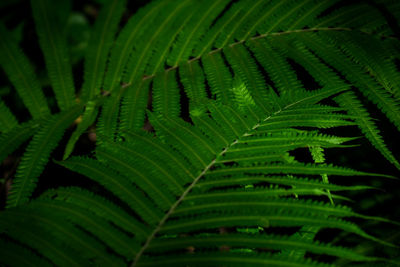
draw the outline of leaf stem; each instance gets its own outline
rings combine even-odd
[[[144,252],[148,247],[151,242],[155,237],[165,223],[178,206],[197,183],[215,163],[216,163],[217,159],[224,155],[231,147],[238,143],[241,138],[250,134],[251,133],[247,132],[230,144],[211,161],[203,170],[193,181],[187,188],[176,202],[172,206],[161,220],[158,225],[154,230],[149,236],[139,252],[137,254],[134,260],[130,267],[134,267],[137,264]],[[283,110],[279,110],[263,119],[263,123],[269,119],[273,116],[281,112]],[[262,124],[259,122],[254,125],[250,131],[254,131]]]
[[[383,38],[388,38],[398,40],[396,37],[384,35],[377,34],[370,32],[355,29],[343,27],[321,27],[319,28],[314,28],[300,29],[287,31],[268,33],[261,34],[256,36],[254,36],[248,39],[242,40],[229,44],[230,47],[243,43],[249,40],[254,40],[271,36],[277,36],[295,33],[313,32],[322,31],[358,31],[365,34],[370,35],[376,35]],[[223,47],[217,48],[207,53],[211,54],[219,52],[223,50]],[[146,75],[142,77],[143,80],[150,79],[156,76],[158,74],[153,74],[151,75]],[[188,63],[199,60],[201,59],[202,55],[187,60]],[[175,69],[179,67],[178,63],[177,65],[167,68],[163,71],[169,71]]]

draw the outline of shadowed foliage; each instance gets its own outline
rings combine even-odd
[[[7,266],[73,266],[77,265],[126,266],[313,266],[398,264],[398,254],[386,257],[356,248],[355,238],[374,246],[397,250],[396,242],[385,240],[363,228],[361,222],[380,223],[397,227],[399,223],[388,219],[356,212],[357,203],[351,203],[351,192],[379,189],[358,179],[373,177],[379,181],[396,178],[400,170],[399,157],[382,136],[383,129],[372,110],[376,109],[397,135],[400,128],[400,106],[399,41],[395,18],[400,17],[400,2],[387,0],[349,2],[336,0],[268,1],[238,0],[153,0],[131,14],[124,0],[98,1],[103,3],[92,28],[83,59],[83,83],[78,89],[66,35],[67,20],[57,16],[60,6],[51,0],[32,0],[30,5],[49,83],[56,103],[51,103],[35,70],[35,65],[23,51],[12,29],[0,24],[0,62],[6,76],[32,118],[21,120],[7,101],[0,101],[0,159],[4,160],[20,148],[24,151],[13,178],[4,209],[0,213],[0,261]],[[387,160],[393,171],[383,174],[328,160],[329,150],[344,153],[357,149],[361,138]],[[68,173],[94,186],[72,184],[37,190],[49,161]],[[96,143],[90,154],[78,154],[81,137],[96,133]],[[327,231],[338,234],[342,242],[319,239],[319,235]],[[360,129],[359,135],[348,135],[347,128]],[[54,159],[52,153],[56,149],[65,151]]]

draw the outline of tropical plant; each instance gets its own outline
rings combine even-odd
[[[231,0],[166,0],[152,1],[139,9],[126,22],[125,0],[106,0],[93,26],[84,59],[83,83],[78,90],[65,34],[66,18],[59,15],[59,1],[31,0],[31,6],[37,34],[54,97],[45,95],[33,64],[20,47],[13,31],[0,24],[0,62],[7,77],[30,114],[31,119],[17,118],[18,113],[9,101],[0,102],[0,160],[19,153],[19,148],[26,146],[11,184],[5,209],[0,212],[1,264],[13,266],[71,266],[78,265],[125,266],[330,266],[334,264],[396,264],[396,243],[369,233],[361,226],[363,221],[398,227],[399,223],[389,219],[358,213],[343,203],[350,200],[351,193],[376,188],[355,177],[395,178],[400,167],[394,148],[385,145],[374,109],[386,116],[390,126],[400,130],[399,29],[394,18],[400,17],[400,2],[387,0],[354,2],[334,0],[273,1]],[[358,126],[366,139],[394,168],[385,173],[376,173],[329,161],[329,151],[350,151],[356,149],[360,136],[346,136],[346,129]],[[36,188],[43,172],[49,164],[62,166],[63,170],[86,182],[51,187],[43,192]],[[391,258],[354,249],[360,241],[392,251]],[[96,145],[88,155],[79,154],[80,139],[89,132],[96,135]],[[321,239],[322,232],[337,233],[339,241]],[[65,150],[61,158],[51,154],[59,147]],[[65,142],[63,136],[72,129]]]

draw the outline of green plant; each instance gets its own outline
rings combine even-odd
[[[347,198],[335,192],[373,189],[367,185],[331,183],[353,176],[392,178],[394,174],[379,174],[326,163],[325,153],[332,148],[354,149],[356,137],[343,137],[345,127],[358,126],[369,141],[393,166],[400,170],[400,164],[384,142],[366,103],[371,102],[400,130],[398,51],[399,40],[378,9],[390,10],[394,16],[400,14],[400,3],[396,1],[346,3],[339,1],[184,1],[172,0],[152,1],[133,15],[116,36],[126,1],[116,0],[106,1],[93,27],[84,62],[84,82],[77,95],[64,33],[65,21],[57,16],[55,1],[32,0],[31,4],[40,44],[59,112],[51,112],[33,68],[5,25],[0,25],[0,63],[31,115],[31,120],[19,122],[3,101],[0,105],[0,159],[4,159],[31,138],[18,166],[7,200],[6,210],[0,212],[1,258],[5,265],[19,265],[190,266],[204,265],[209,266],[327,266],[335,261],[396,263],[395,259],[386,259],[317,240],[317,235],[326,228],[354,234],[377,246],[396,246],[370,234],[347,217],[389,224],[399,224],[387,219],[359,214],[341,203]],[[91,180],[98,190],[88,186],[57,187],[33,197],[36,185],[54,149],[58,146],[66,130],[73,124],[75,128],[66,145],[63,159],[56,159],[56,163]],[[97,136],[96,147],[91,155],[71,156],[79,139],[93,124]],[[316,82],[317,88],[312,89],[298,72],[303,69]],[[311,155],[309,160],[296,154],[304,150]]]

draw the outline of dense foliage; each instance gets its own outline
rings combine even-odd
[[[88,2],[33,0],[29,3],[6,0],[1,6],[5,11],[17,7],[27,9],[32,18],[21,22],[20,11],[5,15],[0,26],[0,62],[4,76],[0,106],[0,158],[2,162],[4,206],[0,213],[0,262],[7,266],[73,266],[77,265],[126,266],[359,266],[398,265],[400,256],[398,248],[399,212],[393,205],[398,194],[399,156],[400,107],[399,36],[400,2],[395,0],[358,1],[320,0],[283,1],[223,0],[158,0],[133,4],[122,0]]]

